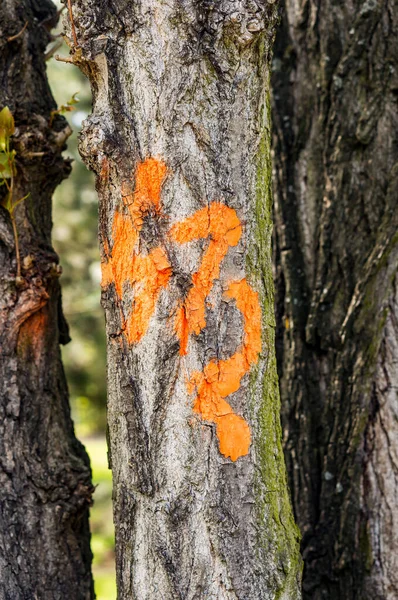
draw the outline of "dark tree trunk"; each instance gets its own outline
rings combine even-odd
[[[397,296],[398,92],[398,5],[392,0],[356,0],[351,2],[286,0],[285,14],[277,39],[273,68],[274,137],[278,339],[277,351],[280,375],[285,448],[295,513],[303,535],[304,596],[309,599],[397,599],[398,593],[398,469],[397,340],[398,300]]]
[[[100,238],[103,262],[103,303],[106,313],[108,344],[108,416],[113,475],[118,589],[120,599],[154,600],[199,599],[236,600],[299,599],[301,564],[286,482],[282,448],[274,344],[273,289],[270,246],[271,230],[269,75],[268,66],[276,16],[275,4],[266,1],[138,0],[73,1],[72,59],[89,76],[94,96],[93,113],[84,126],[80,148],[88,165],[96,172],[100,203]]]
[[[92,491],[89,461],[84,449],[75,437],[69,409],[67,387],[61,362],[59,344],[68,341],[67,327],[62,315],[58,259],[51,245],[51,196],[55,187],[70,172],[70,164],[60,156],[70,131],[63,118],[57,116],[50,127],[50,111],[56,108],[46,80],[44,53],[50,39],[49,31],[56,20],[55,6],[47,0],[3,0],[0,7],[0,109],[8,105],[15,118],[16,129],[12,144],[17,153],[14,201],[29,194],[28,198],[19,204],[15,211],[22,265],[21,277],[17,277],[16,247],[9,212],[0,205],[0,600],[85,600],[93,597],[88,519]],[[5,199],[6,189],[4,184],[0,189],[1,200]]]

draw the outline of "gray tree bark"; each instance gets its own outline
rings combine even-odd
[[[70,173],[70,164],[60,156],[70,130],[63,118],[56,116],[50,126],[50,111],[56,108],[46,80],[44,53],[50,38],[49,31],[57,19],[55,6],[47,0],[3,0],[0,7],[0,108],[9,107],[15,119],[16,129],[11,145],[16,151],[16,170],[13,201],[30,194],[15,210],[22,267],[21,276],[17,276],[16,248],[10,214],[4,206],[7,190],[4,184],[0,190],[0,600],[40,599],[53,600],[89,599],[93,597],[88,509],[93,491],[87,454],[75,437],[69,410],[67,387],[60,356],[59,342],[66,343],[69,338],[61,307],[58,258],[51,245],[51,195],[57,184]]]
[[[347,3],[286,0],[284,19],[277,38],[273,69],[273,107],[274,111],[276,259],[277,265],[278,356],[286,459],[296,518],[303,535],[302,548],[305,563],[303,581],[304,597],[313,600],[324,598],[393,600],[398,597],[398,475],[397,264],[398,121],[397,104],[398,12],[396,2],[387,0],[356,1]]]
[[[272,1],[103,1],[73,0],[70,32],[71,58],[89,77],[93,93],[93,113],[85,123],[79,148],[85,161],[96,173],[100,204],[100,241],[103,264],[103,295],[108,337],[108,415],[111,458],[113,472],[118,594],[123,599],[298,599],[301,562],[298,551],[298,533],[292,517],[285,476],[279,415],[279,398],[274,349],[274,317],[271,260],[271,196],[269,78],[268,66],[277,14]]]

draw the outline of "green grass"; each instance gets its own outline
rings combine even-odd
[[[87,437],[82,440],[90,457],[93,474],[93,482],[96,487],[94,495],[94,504],[90,511],[91,543],[94,556],[93,563],[93,573],[97,600],[116,600],[116,590],[114,556],[114,529],[112,515],[112,476],[107,464],[107,447],[105,437]]]

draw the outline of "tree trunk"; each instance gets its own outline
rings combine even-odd
[[[103,265],[103,303],[106,315],[108,346],[108,419],[114,486],[118,598],[157,599],[299,599],[300,558],[298,552],[298,533],[292,518],[285,476],[279,416],[279,400],[274,348],[273,290],[270,248],[271,232],[270,145],[268,63],[277,13],[273,2],[156,1],[122,2],[77,0],[73,2],[72,58],[90,78],[94,99],[93,115],[85,122],[80,150],[88,165],[96,172],[100,204],[100,237]]]
[[[277,347],[286,455],[296,517],[303,535],[304,597],[313,600],[322,598],[390,600],[398,598],[398,520],[397,329],[398,309],[397,280],[398,248],[397,244],[398,136],[397,98],[398,14],[395,3],[388,0],[358,0],[347,3],[286,0],[286,11],[277,39],[273,68],[273,89],[276,175],[277,301],[278,324]]]
[[[14,215],[21,261],[20,276],[11,214],[4,206],[7,199],[6,184],[0,188],[0,307],[0,600],[40,599],[53,600],[89,599],[93,597],[88,511],[92,492],[89,461],[84,449],[75,437],[69,410],[67,387],[61,362],[59,344],[68,341],[67,327],[62,315],[58,259],[51,245],[51,195],[57,184],[70,173],[70,164],[60,156],[70,130],[63,118],[56,116],[50,126],[50,111],[56,108],[46,80],[44,52],[50,38],[49,31],[57,20],[55,7],[48,0],[3,0],[0,9],[0,70],[1,76],[0,109],[8,105],[15,119],[16,129],[11,145],[16,151],[16,175],[14,179],[13,203],[30,194],[16,209]]]

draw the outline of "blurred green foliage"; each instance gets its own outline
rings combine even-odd
[[[116,600],[114,556],[114,533],[111,502],[112,490],[111,472],[108,468],[105,436],[106,418],[106,348],[103,310],[100,306],[100,261],[97,237],[98,203],[93,176],[82,163],[77,150],[78,135],[82,122],[91,109],[91,96],[88,82],[77,68],[51,58],[47,64],[49,82],[60,112],[64,113],[74,132],[68,141],[68,148],[64,155],[73,159],[71,176],[58,187],[53,198],[53,244],[60,257],[63,273],[61,280],[64,312],[70,327],[72,341],[61,349],[70,392],[72,412],[77,434],[85,445],[90,456],[93,473],[93,482],[96,487],[90,521],[94,557],[93,568],[97,600]],[[64,43],[59,52],[67,56],[69,50]],[[68,103],[76,95],[79,99],[78,104]],[[63,110],[70,105],[70,110]]]
[[[54,195],[53,210],[53,243],[59,255],[63,269],[62,283],[64,311],[70,327],[73,342],[63,348],[63,358],[67,373],[75,419],[81,433],[90,435],[94,430],[103,431],[105,426],[106,384],[106,356],[103,312],[100,306],[100,262],[97,238],[97,195],[95,191],[93,176],[82,163],[77,150],[77,136],[83,120],[89,112],[91,100],[88,83],[77,68],[51,59],[48,64],[48,74],[57,105],[61,106],[78,91],[79,103],[66,115],[74,132],[68,141],[68,148],[66,155],[73,159],[71,176],[58,187]]]
[[[93,571],[97,600],[116,600],[116,590],[114,556],[114,531],[112,515],[112,505],[111,501],[112,487],[111,471],[108,469],[106,447],[106,442],[104,437],[82,439],[90,456],[93,474],[93,484],[97,486],[94,495],[94,504],[90,512],[91,545],[94,556],[93,565]]]

